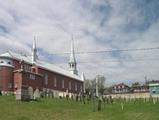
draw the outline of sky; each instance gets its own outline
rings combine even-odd
[[[73,34],[75,51],[76,52],[105,51],[109,50],[128,49],[153,48],[159,47],[159,0],[0,0],[0,53],[3,53],[9,50],[20,53],[22,52],[27,54],[31,54],[31,46],[35,35],[37,40],[38,54],[40,59],[48,61],[57,65],[65,69],[68,69],[69,54],[53,54],[56,53],[61,53],[70,52],[71,38]],[[92,54],[76,54],[77,66],[79,73],[84,72],[87,79],[93,79],[97,74],[105,76],[106,80],[106,85],[116,84],[122,82],[129,84],[136,82],[144,82],[146,75],[148,80],[159,80],[159,49],[154,50],[140,51],[111,52]]]

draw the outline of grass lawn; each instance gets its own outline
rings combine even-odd
[[[99,112],[93,112],[93,105],[91,104],[84,104],[80,102],[72,101],[70,100],[68,101],[64,99],[42,99],[39,101],[25,102],[21,102],[15,101],[14,97],[1,96],[0,99],[0,120],[159,120],[159,103],[154,104],[150,103],[137,102],[134,104],[133,102],[125,103],[124,106],[124,110],[121,110],[121,106],[120,103],[114,103],[113,105],[107,104],[104,105],[106,106],[102,106],[102,110]]]

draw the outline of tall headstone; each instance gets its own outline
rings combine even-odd
[[[29,87],[28,90],[29,99],[33,99],[33,88],[31,87]]]

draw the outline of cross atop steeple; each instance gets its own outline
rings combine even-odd
[[[76,74],[77,76],[78,72],[76,68],[76,64],[78,64],[76,62],[74,50],[74,41],[73,36],[72,34],[71,45],[71,52],[69,61],[69,65],[70,69],[69,69],[72,74]]]

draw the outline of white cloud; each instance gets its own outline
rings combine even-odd
[[[159,21],[153,21],[149,26],[144,29],[145,21],[145,14],[141,14],[144,7],[142,9],[138,8],[138,4],[141,4],[136,1],[126,0],[82,0],[78,1],[72,0],[67,1],[65,0],[56,1],[57,0],[6,0],[1,2],[0,9],[0,35],[1,53],[11,48],[12,50],[17,51],[23,50],[29,53],[31,48],[30,49],[34,35],[37,35],[38,41],[38,47],[47,53],[65,52],[69,52],[70,48],[71,34],[74,34],[75,44],[75,51],[92,51],[101,50],[122,49],[135,48],[158,47],[158,35]],[[134,80],[143,80],[145,75],[153,79],[159,79],[158,70],[156,67],[157,61],[130,62],[119,60],[123,57],[135,59],[138,58],[150,58],[158,56],[158,51],[148,51],[146,52],[123,52],[119,54],[118,53],[92,54],[88,54],[76,55],[77,57],[79,71],[84,72],[88,78],[93,78],[97,74],[104,74],[107,79],[108,83],[125,81]],[[67,62],[69,55],[64,57],[58,57],[64,60]],[[47,55],[42,55],[41,55],[43,59]],[[65,63],[62,67],[68,67]],[[80,63],[81,62],[91,62],[89,63]],[[56,63],[58,61],[52,61]]]

